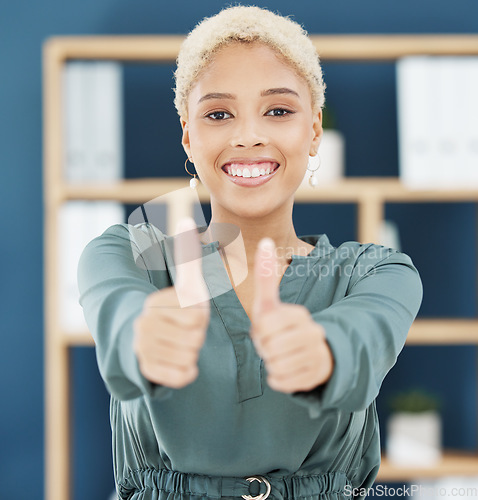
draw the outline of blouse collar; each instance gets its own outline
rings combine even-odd
[[[332,246],[326,234],[312,235],[299,236],[299,239],[314,246],[314,248],[306,255],[292,254],[292,260],[306,260],[317,259],[329,254],[336,249]],[[219,240],[216,240],[205,244],[201,242],[203,248],[203,252],[207,253],[211,253],[218,250],[220,245]]]

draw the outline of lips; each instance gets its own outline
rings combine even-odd
[[[275,170],[279,165],[273,162],[260,162],[256,163],[249,164],[237,163],[230,163],[223,166],[223,170],[228,174],[233,176],[252,177],[257,177],[269,174]]]
[[[257,186],[269,181],[279,169],[280,165],[272,159],[257,158],[259,159],[235,159],[228,162],[222,166],[222,170],[233,183],[243,186]]]

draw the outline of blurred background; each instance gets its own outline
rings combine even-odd
[[[48,0],[33,2],[21,1],[2,3],[0,19],[0,113],[0,206],[5,216],[2,251],[1,309],[3,346],[0,367],[1,408],[0,415],[0,497],[18,500],[44,498],[44,380],[42,110],[42,44],[53,35],[186,34],[202,18],[216,13],[227,4],[219,1],[85,0],[77,3]],[[397,227],[402,251],[410,255],[421,274],[424,286],[424,298],[420,317],[477,317],[476,207],[474,203],[387,204],[386,217]],[[324,76],[327,85],[326,104],[333,116],[333,124],[345,139],[345,176],[399,176],[396,67],[391,63],[325,63]],[[478,33],[478,3],[473,0],[404,0],[397,2],[379,0],[291,1],[256,1],[256,5],[291,16],[312,34],[381,33]],[[477,450],[477,351],[475,346],[407,346],[385,381],[378,402],[384,444],[390,397],[398,392],[419,388],[436,395],[442,401],[443,446],[450,449]],[[173,65],[124,64],[122,68],[123,144],[124,177],[183,176],[185,155],[180,144],[180,126],[173,104]],[[109,397],[99,376],[93,347],[72,348],[72,379],[74,500],[107,500],[114,487],[111,459],[111,434],[109,422]],[[294,215],[297,235],[326,233],[334,245],[356,238],[356,212],[354,204],[327,205],[297,205]],[[124,206],[126,216],[137,207]]]

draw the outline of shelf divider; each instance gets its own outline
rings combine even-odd
[[[444,476],[478,476],[478,454],[471,452],[462,452],[445,450],[441,461],[436,465],[432,467],[421,468],[413,467],[400,467],[392,465],[385,456],[382,456],[382,463],[377,478],[377,482],[385,483],[386,482],[397,482],[399,481],[408,482],[416,480],[438,478]]]

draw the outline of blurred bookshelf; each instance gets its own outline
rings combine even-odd
[[[79,346],[95,346],[88,331],[64,332],[59,319],[60,299],[58,259],[59,226],[58,217],[61,206],[71,200],[97,201],[108,200],[125,203],[141,203],[188,186],[188,179],[164,178],[120,180],[109,183],[70,183],[65,180],[63,169],[64,127],[63,70],[66,63],[75,60],[99,60],[161,63],[175,61],[184,36],[90,36],[54,37],[46,41],[43,48],[44,160],[44,194],[45,400],[46,465],[45,496],[46,500],[69,500],[71,496],[71,423],[70,402],[71,380],[69,349]],[[397,178],[380,178],[362,177],[344,179],[313,190],[300,187],[295,196],[296,203],[353,203],[357,205],[357,240],[361,242],[378,242],[379,229],[384,219],[385,203],[395,203],[478,202],[478,189],[409,189]],[[311,35],[323,61],[393,61],[408,55],[478,55],[478,35]],[[478,319],[442,318],[419,318],[412,326],[406,343],[412,345],[478,345]],[[408,481],[418,477],[438,477],[457,474],[466,475],[478,474],[478,452],[468,453],[445,450],[443,459],[436,467],[424,469],[393,467],[384,457],[377,481]],[[174,227],[179,218],[192,210],[192,199],[172,200],[168,204],[167,231]],[[200,184],[197,191],[201,201],[208,202],[208,194]]]

